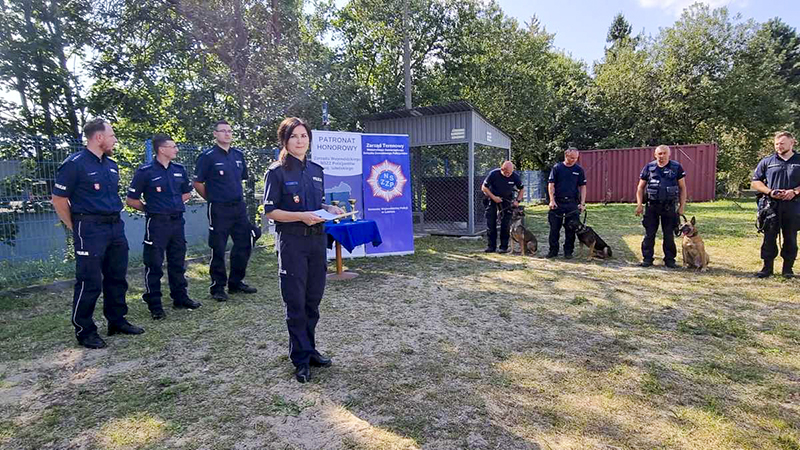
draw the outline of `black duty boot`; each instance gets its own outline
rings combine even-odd
[[[790,261],[784,260],[781,275],[785,278],[789,279],[794,277],[793,267],[794,261]]]
[[[756,278],[766,278],[772,276],[773,272],[774,260],[764,260],[764,265],[760,271],[756,273]]]

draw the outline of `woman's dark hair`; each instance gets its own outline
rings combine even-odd
[[[152,137],[152,144],[154,155],[158,155],[158,149],[168,141],[175,141],[171,137],[165,134],[157,134]]]
[[[281,146],[281,150],[278,159],[283,167],[287,165],[287,157],[289,153],[286,147],[291,136],[297,126],[304,126],[307,132],[310,143],[312,139],[312,131],[304,120],[296,117],[290,117],[283,120],[278,127],[277,134],[278,140]]]

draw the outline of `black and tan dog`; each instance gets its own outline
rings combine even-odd
[[[682,252],[684,267],[695,269],[699,271],[704,271],[707,269],[710,259],[704,248],[704,243],[697,230],[695,217],[693,216],[691,220],[687,221],[685,216],[681,216],[684,222],[676,231],[676,235],[682,235]]]
[[[589,249],[588,258],[596,257],[602,259],[606,259],[612,257],[613,253],[609,245],[594,231],[592,227],[588,226],[581,222],[579,216],[574,216],[565,224],[565,228],[575,232],[577,238],[581,244]]]
[[[531,256],[536,253],[538,247],[538,243],[535,237],[524,225],[524,219],[525,215],[523,206],[517,206],[512,208],[512,216],[510,232],[510,236],[512,241],[511,248],[513,253],[517,253],[515,249],[515,243],[519,246],[520,252],[524,257],[527,253]]]

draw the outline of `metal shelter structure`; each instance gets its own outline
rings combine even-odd
[[[481,185],[487,173],[511,157],[511,139],[507,134],[495,126],[472,105],[464,100],[444,105],[404,109],[370,115],[360,119],[366,133],[408,134],[410,143],[414,228],[415,232],[450,235],[475,235],[484,232],[486,227],[482,203]]]

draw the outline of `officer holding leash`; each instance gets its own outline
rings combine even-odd
[[[341,208],[324,204],[324,176],[322,166],[307,160],[306,155],[311,139],[311,130],[301,118],[285,118],[279,126],[277,134],[282,147],[278,161],[271,165],[265,176],[264,212],[266,217],[276,222],[279,274],[281,295],[286,307],[286,320],[289,337],[289,356],[295,368],[295,376],[298,382],[305,383],[311,379],[310,366],[323,367],[331,365],[331,360],[316,351],[315,331],[319,318],[319,305],[323,296],[326,281],[327,261],[327,236],[324,230],[324,221],[314,212],[322,208],[333,214],[344,214]]]
[[[242,182],[249,177],[243,153],[238,149],[231,146],[233,139],[233,128],[225,121],[218,121],[214,128],[215,145],[198,156],[195,169],[194,186],[200,196],[208,201],[209,245],[212,250],[212,258],[210,262],[210,276],[212,280],[210,287],[211,297],[218,301],[228,301],[228,296],[224,290],[227,283],[229,293],[256,293],[257,289],[248,285],[243,282],[253,246],[258,234],[248,219],[243,194]],[[229,235],[234,240],[230,255],[230,276],[226,273],[225,254]]]
[[[94,119],[86,124],[83,131],[87,142],[85,149],[69,156],[59,167],[53,191],[52,202],[58,216],[68,229],[72,231],[76,265],[76,274],[71,317],[78,343],[87,348],[96,349],[105,347],[106,343],[98,334],[93,318],[96,301],[103,292],[103,313],[107,320],[109,336],[119,333],[134,335],[144,333],[143,329],[131,324],[125,319],[128,309],[126,302],[128,254],[129,248],[120,214],[122,204],[119,194],[119,171],[116,162],[110,158],[117,140],[110,124],[102,119]]]
[[[564,152],[564,161],[556,164],[551,171],[548,180],[548,192],[550,197],[548,219],[550,229],[549,236],[549,250],[546,258],[555,258],[558,254],[561,227],[565,228],[564,259],[571,259],[573,255],[576,236],[574,229],[565,225],[571,220],[579,220],[579,215],[581,211],[585,210],[586,188],[587,183],[584,170],[577,163],[579,156],[578,149],[570,148]]]
[[[142,299],[147,303],[153,319],[157,321],[166,317],[162,304],[161,280],[163,273],[164,256],[166,252],[170,293],[175,309],[196,309],[202,305],[188,297],[185,269],[186,244],[183,213],[192,188],[187,172],[183,166],[173,161],[177,156],[178,148],[172,138],[163,134],[157,134],[151,139],[155,157],[152,162],[140,166],[135,173],[127,194],[126,204],[133,208],[146,213],[145,232],[143,243],[143,260],[145,267],[145,292]],[[141,201],[143,195],[145,203]]]
[[[766,278],[773,274],[774,259],[778,256],[777,237],[779,233],[783,235],[783,245],[780,254],[783,259],[782,276],[786,278],[793,278],[793,265],[797,255],[797,233],[800,226],[800,203],[797,199],[800,194],[800,155],[793,152],[794,138],[790,132],[782,131],[775,135],[774,140],[775,153],[762,159],[758,164],[754,172],[751,187],[766,197],[759,201],[759,210],[771,203],[777,218],[776,223],[769,223],[765,226],[763,242],[761,248],[761,257],[764,262],[763,268],[755,275],[759,278]]]
[[[483,182],[481,189],[486,197],[484,201],[488,243],[485,252],[492,253],[496,251],[497,245],[497,217],[499,209],[501,219],[500,230],[500,244],[499,253],[509,253],[510,228],[512,215],[512,207],[516,207],[522,200],[524,193],[524,188],[520,176],[514,172],[514,164],[506,160],[499,169],[492,170]],[[515,189],[518,190],[517,199],[513,198]]]
[[[684,210],[687,194],[685,183],[685,171],[678,162],[670,159],[670,148],[665,145],[660,145],[654,150],[655,160],[647,164],[642,170],[636,192],[637,204],[635,215],[640,216],[644,210],[642,223],[645,229],[645,236],[641,245],[643,260],[640,267],[649,267],[653,265],[655,240],[660,222],[662,228],[663,238],[664,265],[669,268],[677,268],[676,259],[677,251],[674,239],[679,216],[684,214]],[[646,201],[647,207],[643,207]]]

